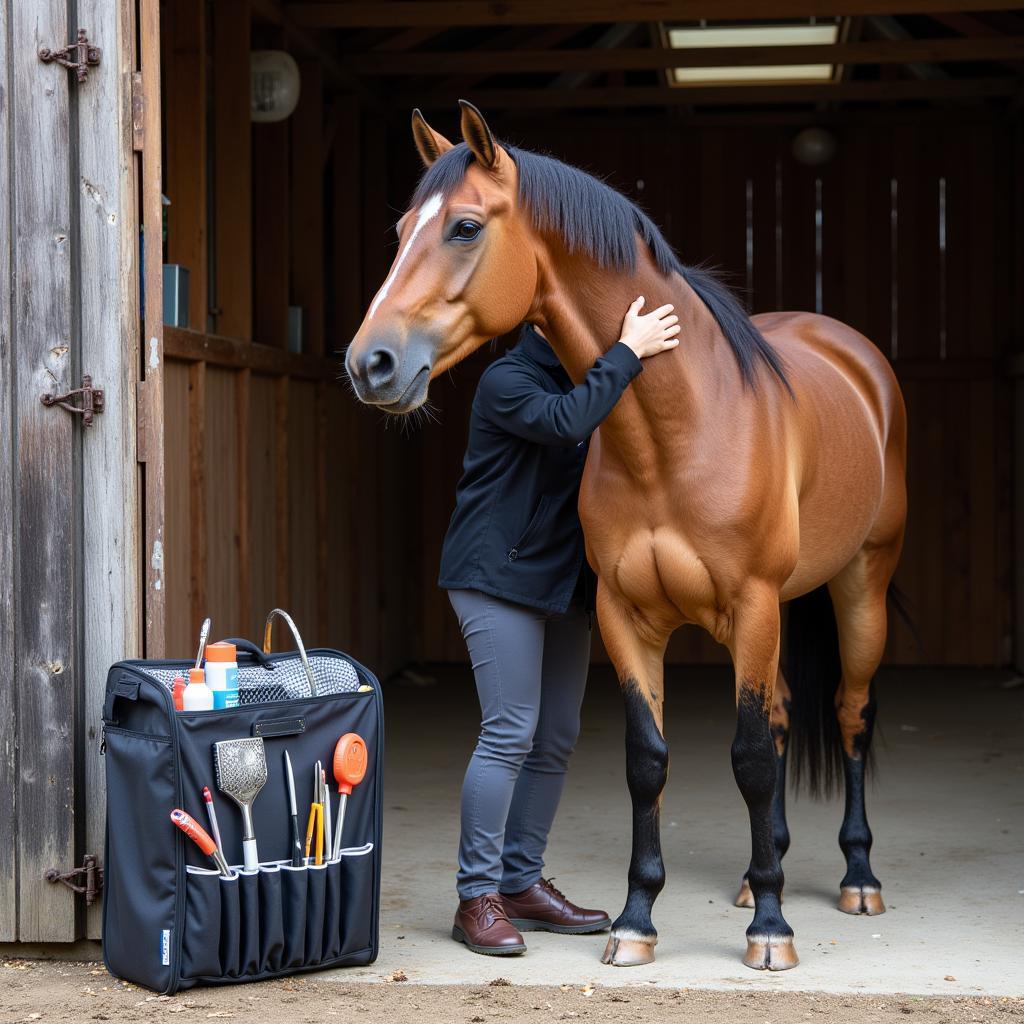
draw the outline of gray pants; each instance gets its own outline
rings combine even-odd
[[[590,616],[583,610],[571,609],[564,615],[555,615],[505,601],[470,589],[448,591],[471,657],[482,713],[481,731],[462,786],[461,829],[457,891],[462,900],[497,890],[515,894],[537,882],[542,875],[544,851],[563,788],[565,773],[579,733],[580,710],[587,679],[591,641]]]

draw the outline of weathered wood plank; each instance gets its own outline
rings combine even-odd
[[[362,250],[361,159],[362,155],[360,109],[356,97],[340,96],[335,99],[335,117],[337,124],[332,160],[333,212],[334,221],[332,238],[333,254],[334,336],[327,345],[328,350],[340,350],[347,346],[362,318],[363,300]]]
[[[16,570],[14,559],[14,533],[13,450],[14,428],[13,389],[14,331],[12,319],[11,262],[13,235],[9,202],[0,204],[0,663],[11,667],[16,664],[14,605]],[[9,942],[17,939],[17,822],[19,807],[17,777],[17,703],[15,685],[0,686],[0,790],[8,795],[9,802],[0,820],[0,941]],[[10,100],[6,89],[0,89],[0,188],[6,197],[11,186]],[[10,44],[10,5],[0,5],[0,52],[7,60]]]
[[[141,167],[145,270],[144,275],[145,310],[144,323],[144,344],[141,361],[145,387],[146,419],[150,432],[146,440],[146,460],[143,470],[143,491],[145,498],[144,589],[145,651],[148,658],[163,658],[166,644],[165,597],[163,576],[165,499],[164,478],[164,408],[162,278],[162,242],[160,70],[159,0],[139,0],[139,45],[143,91],[147,99],[144,108],[145,141]]]
[[[190,502],[189,485],[189,365],[170,359],[166,365],[166,383],[165,404],[166,426],[164,445],[166,476],[170,484],[166,496],[164,591],[166,598],[166,647],[169,657],[188,657],[194,638],[190,597],[191,575]]]
[[[316,643],[329,645],[329,623],[330,583],[331,579],[328,538],[330,530],[328,499],[328,487],[330,455],[328,432],[328,403],[331,397],[327,385],[320,381],[315,387],[315,481],[315,523]],[[341,591],[343,584],[334,589]]]
[[[220,0],[212,6],[213,29],[214,123],[215,266],[214,271],[215,303],[214,326],[218,334],[247,340],[252,338],[252,187],[249,53],[251,28],[249,0]],[[201,330],[203,324],[193,323]]]
[[[291,593],[289,518],[290,500],[289,489],[290,485],[289,458],[290,378],[280,376],[274,383],[274,472],[275,480],[274,503],[274,532],[273,539],[275,555],[274,606],[288,609]]]
[[[83,605],[83,706],[81,715],[84,770],[85,849],[80,852],[102,854],[104,843],[105,793],[104,772],[98,751],[101,713],[107,667],[114,661],[141,655],[141,512],[136,461],[136,386],[139,358],[138,285],[138,246],[130,84],[124,69],[134,67],[134,5],[111,3],[107,0],[79,0],[78,17],[104,44],[106,60],[89,76],[89,88],[78,92],[79,245],[89,259],[80,276],[81,364],[105,390],[106,408],[98,428],[84,432],[82,451],[83,513],[84,524],[82,566],[88,598]],[[87,937],[100,938],[100,905],[87,910]]]
[[[300,66],[302,86],[299,103],[291,119],[291,162],[290,175],[291,203],[291,302],[303,308],[303,352],[315,355],[324,354],[324,312],[325,306],[323,157],[323,96],[322,69],[316,62],[303,62]]]
[[[65,8],[60,4],[13,5],[8,65],[14,166],[13,208],[14,378],[18,441],[14,472],[16,632],[18,645],[10,686],[17,691],[18,779],[14,796],[18,810],[18,938],[22,941],[71,941],[79,935],[75,903],[67,889],[44,882],[43,875],[50,868],[70,869],[75,856],[76,759],[74,743],[77,702],[81,685],[75,621],[75,452],[77,424],[63,409],[43,407],[39,395],[75,388],[71,284],[74,257],[70,202],[68,73],[57,65],[41,67],[37,55],[40,46],[70,38]]]

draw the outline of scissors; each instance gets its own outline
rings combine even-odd
[[[314,782],[313,799],[311,804],[306,833],[304,854],[308,864],[312,847],[314,854],[314,863],[318,866],[323,863],[325,786],[322,765],[318,759],[314,768]],[[312,845],[315,834],[315,847]]]

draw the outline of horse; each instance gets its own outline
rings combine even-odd
[[[596,574],[598,623],[625,698],[626,782],[632,801],[632,845],[626,904],[611,929],[602,962],[622,967],[652,962],[657,938],[651,911],[665,881],[658,816],[670,758],[663,730],[663,659],[669,636],[682,624],[698,624],[729,650],[735,673],[736,727],[730,753],[734,776],[749,813],[752,854],[735,904],[753,908],[743,963],[754,969],[785,970],[798,964],[792,930],[782,914],[782,858],[789,844],[784,801],[788,747],[813,788],[828,791],[841,774],[847,795],[839,842],[847,863],[837,906],[848,914],[884,913],[880,883],[872,871],[864,786],[876,712],[872,681],[886,645],[888,590],[901,551],[906,515],[906,413],[891,365],[866,337],[839,321],[807,312],[770,312],[751,317],[711,272],[681,263],[652,221],[629,199],[594,177],[551,157],[500,144],[475,106],[460,100],[462,141],[454,145],[414,111],[411,130],[425,170],[398,228],[398,253],[347,350],[345,365],[358,399],[394,415],[408,414],[425,402],[430,382],[486,342],[526,321],[539,327],[576,383],[617,339],[625,309],[638,294],[652,306],[673,303],[681,325],[680,346],[651,358],[591,440],[578,501],[588,560]],[[781,606],[787,604],[788,658],[780,671]]]

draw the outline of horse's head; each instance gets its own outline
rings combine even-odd
[[[374,298],[348,350],[345,365],[360,400],[396,414],[408,413],[425,402],[430,381],[488,340],[511,330],[524,320],[533,302],[537,281],[537,263],[528,225],[517,208],[518,178],[514,159],[497,143],[479,110],[461,100],[463,144],[455,145],[430,127],[417,109],[412,116],[413,137],[426,168],[411,205],[397,225],[399,244],[390,272]]]

